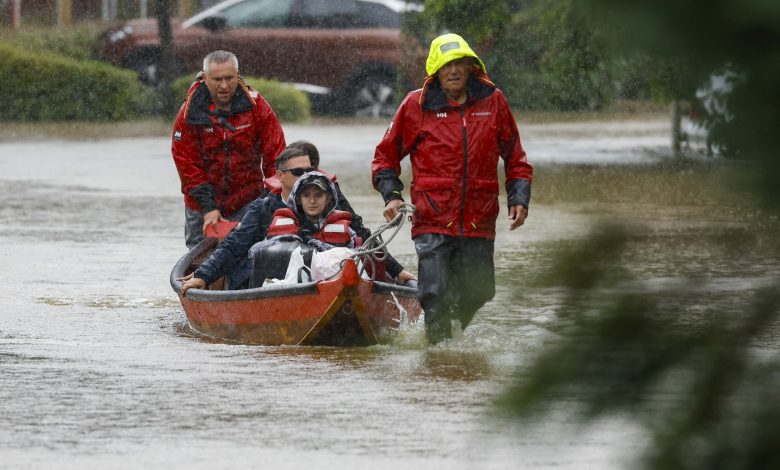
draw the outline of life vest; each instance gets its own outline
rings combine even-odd
[[[321,229],[312,236],[316,239],[335,246],[344,246],[348,245],[351,239],[349,226],[352,218],[351,213],[347,211],[333,210],[328,215],[325,220]],[[291,208],[280,208],[275,211],[273,218],[268,230],[267,237],[269,238],[288,235],[300,235],[300,224],[294,212]]]
[[[344,246],[348,245],[351,239],[349,226],[352,218],[351,213],[347,211],[333,210],[327,216],[320,231],[314,234],[314,238],[329,244],[336,246]]]
[[[299,235],[300,226],[297,218],[294,212],[291,208],[280,208],[274,212],[272,221],[267,232],[267,238],[277,237],[287,235]]]

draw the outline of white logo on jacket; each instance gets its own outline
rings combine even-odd
[[[447,117],[447,113],[445,112],[440,112],[442,113],[437,113],[436,116],[438,118],[445,118]]]

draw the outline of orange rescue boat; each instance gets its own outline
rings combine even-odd
[[[361,277],[354,260],[347,259],[338,275],[328,280],[281,285],[277,284],[241,290],[223,290],[224,280],[219,280],[206,290],[189,289],[184,297],[180,295],[181,282],[177,279],[192,272],[204,261],[217,245],[219,239],[208,237],[179,260],[171,272],[170,281],[172,287],[179,296],[189,322],[199,332],[218,339],[246,344],[289,345],[365,346],[388,341],[403,321],[416,322],[422,312],[415,288],[381,282]]]

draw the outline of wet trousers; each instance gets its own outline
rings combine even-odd
[[[451,320],[458,320],[463,328],[468,325],[479,308],[495,296],[494,248],[494,239],[454,237],[440,234],[423,234],[416,237],[414,241],[419,260],[418,269],[418,297],[425,314],[426,334],[432,345],[451,336]]]

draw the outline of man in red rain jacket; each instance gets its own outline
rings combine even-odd
[[[271,108],[259,93],[244,83],[239,74],[238,61],[234,54],[226,51],[215,51],[206,56],[203,67],[203,77],[192,85],[174,123],[172,153],[181,181],[181,187],[185,203],[185,241],[189,249],[203,239],[206,228],[222,220],[240,220],[251,202],[260,195],[264,187],[263,179],[274,174],[274,159],[285,147],[285,138],[280,124]]]
[[[452,321],[457,320],[464,329],[479,308],[495,295],[495,277],[493,261],[496,220],[499,213],[499,185],[497,169],[499,156],[504,161],[510,230],[514,230],[524,223],[528,209],[532,171],[522,147],[516,123],[504,95],[488,78],[484,64],[463,39],[455,34],[446,34],[433,40],[426,64],[427,76],[421,89],[409,93],[400,106],[386,134],[377,147],[372,165],[372,182],[385,200],[384,218],[391,221],[402,204],[401,160],[407,155],[411,155],[412,177],[410,192],[414,206],[412,234],[418,256],[418,295],[425,313],[426,333],[431,344],[450,337]]]

